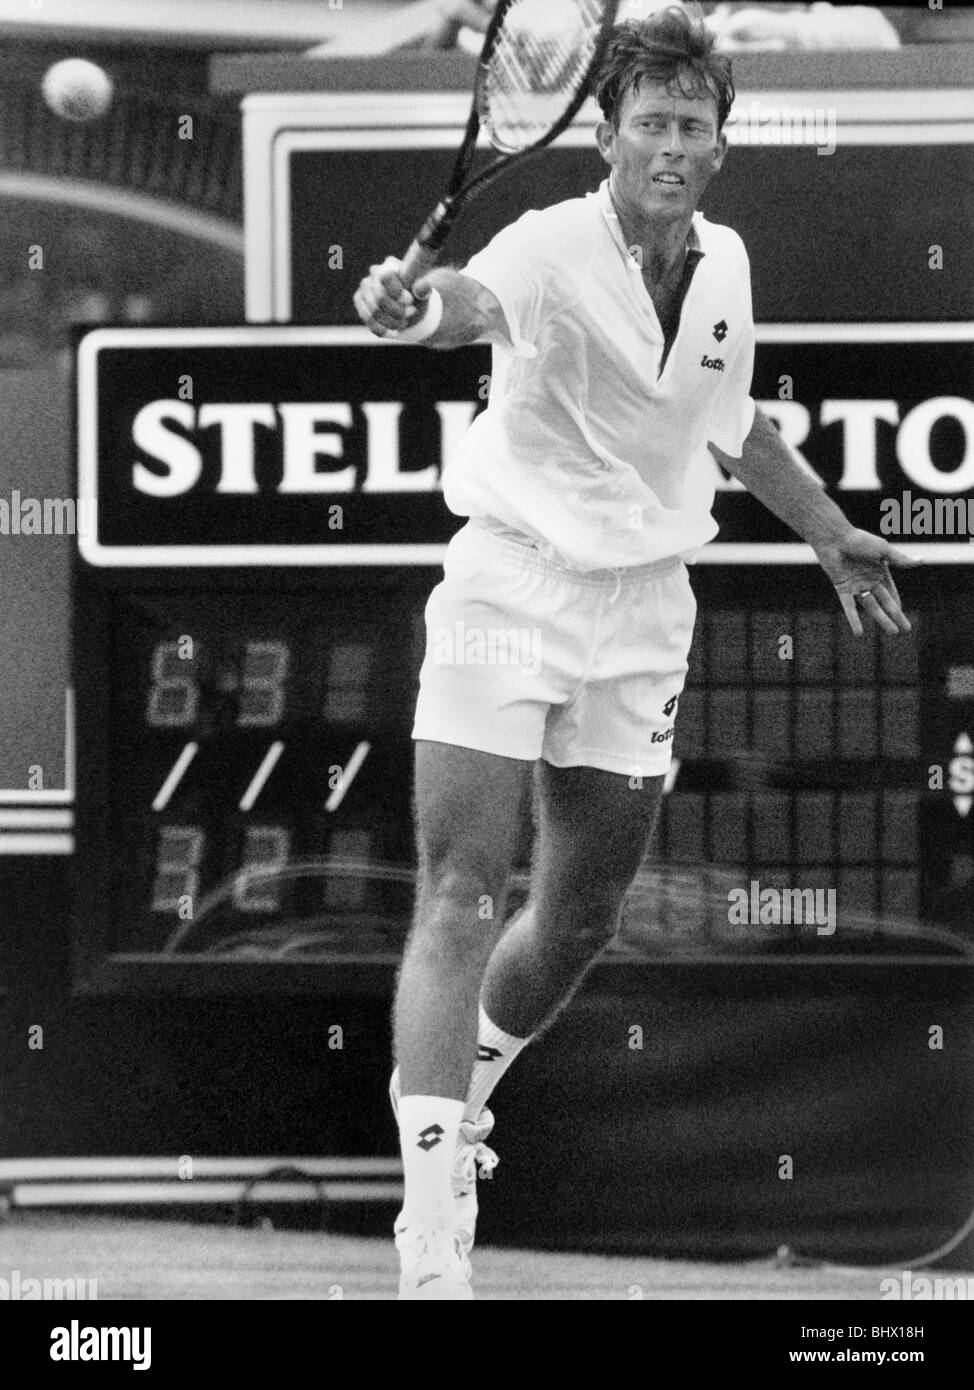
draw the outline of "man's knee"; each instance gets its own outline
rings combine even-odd
[[[535,906],[539,929],[544,936],[557,939],[563,950],[567,949],[585,957],[598,953],[615,936],[628,887],[601,885],[599,887],[559,894],[557,902],[547,902],[543,897]]]
[[[486,898],[494,899],[504,887],[505,875],[502,870],[477,862],[467,863],[444,862],[436,865],[427,864],[422,867],[420,878],[420,891],[422,896],[435,903],[463,910],[469,907],[482,908]]]
[[[468,863],[445,860],[421,865],[415,929],[416,936],[444,950],[454,948],[466,951],[488,944],[492,936],[492,928],[498,925],[506,878],[504,870],[473,857]]]

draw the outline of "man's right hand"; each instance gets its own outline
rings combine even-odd
[[[388,256],[381,264],[371,266],[368,275],[363,278],[354,296],[354,304],[360,319],[376,336],[383,337],[416,324],[425,313],[432,286],[426,276],[417,280],[410,291],[406,289],[400,278],[401,260]]]

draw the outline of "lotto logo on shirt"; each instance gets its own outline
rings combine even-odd
[[[725,363],[723,359],[719,358],[710,358],[705,353],[700,362],[701,367],[723,372],[725,368]]]

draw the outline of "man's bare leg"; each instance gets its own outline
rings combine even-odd
[[[481,996],[484,1010],[498,1034],[492,1037],[501,1056],[475,1064],[466,1114],[476,1113],[522,1045],[565,1005],[588,969],[614,933],[625,894],[637,872],[651,840],[662,794],[663,777],[644,778],[641,788],[633,788],[627,776],[585,767],[559,769],[543,761],[538,764],[540,824],[531,899],[502,935],[487,964]]]
[[[404,1204],[396,1223],[396,1242],[401,1259],[400,1299],[461,1299],[472,1298],[466,1252],[472,1237],[463,1238],[453,1182],[462,1144],[461,1125],[477,1038],[479,992],[486,963],[497,938],[518,824],[517,814],[532,764],[431,741],[416,741],[416,820],[419,862],[416,914],[399,978],[394,1013],[395,1049],[398,1065],[394,1086],[404,1173]]]
[[[446,744],[417,740],[415,793],[419,876],[414,924],[400,970],[394,1012],[394,1039],[402,1096],[416,1094],[465,1100],[476,1046],[478,999],[486,963],[497,940],[505,889],[517,836],[517,813],[533,764]]]
[[[404,962],[396,1003],[396,1050],[401,1072],[400,1124],[407,1198],[396,1228],[408,1297],[422,1296],[436,1281],[418,1287],[418,1271],[427,1269],[423,1228],[446,1225],[451,1216],[467,1250],[472,1243],[476,1211],[476,1184],[458,1188],[452,1201],[452,1166],[463,1114],[475,1119],[483,1106],[476,1096],[478,1083],[487,1094],[517,1050],[486,1063],[471,1064],[478,1041],[478,998],[481,994],[481,1044],[497,1038],[520,1043],[563,1004],[613,932],[621,903],[652,834],[663,778],[650,779],[636,792],[623,776],[583,768],[562,770],[539,764],[540,828],[533,901],[497,943],[505,887],[517,831],[517,814],[531,765],[442,745],[417,745],[417,819],[421,867],[416,922]],[[462,1251],[453,1265],[440,1254],[434,1264],[447,1297],[465,1286]]]

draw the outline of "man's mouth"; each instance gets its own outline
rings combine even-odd
[[[653,176],[652,182],[665,185],[682,186],[685,181],[680,175],[669,172],[664,172]]]

